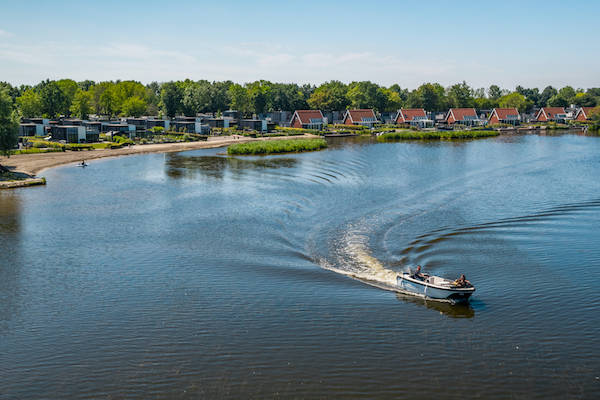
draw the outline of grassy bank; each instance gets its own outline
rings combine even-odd
[[[500,132],[494,131],[483,131],[472,130],[468,131],[406,131],[389,133],[383,134],[377,137],[377,140],[381,142],[403,140],[436,140],[461,139],[482,138],[487,137],[498,136]]]
[[[327,142],[323,139],[297,139],[293,140],[265,141],[233,144],[228,147],[227,152],[231,155],[256,155],[281,153],[298,152],[319,150],[327,147]]]

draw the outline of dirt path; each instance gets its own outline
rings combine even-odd
[[[224,137],[209,137],[208,141],[160,144],[137,145],[126,148],[75,152],[71,151],[49,153],[27,154],[14,155],[9,158],[0,157],[0,164],[16,172],[22,172],[33,176],[45,169],[71,163],[77,163],[84,159],[89,160],[101,158],[122,156],[135,154],[169,152],[176,152],[206,148],[213,148],[226,146],[235,143],[266,140],[274,140],[308,138],[318,138],[318,136],[307,134],[306,135],[289,137],[290,136],[259,138],[250,138],[236,135]]]

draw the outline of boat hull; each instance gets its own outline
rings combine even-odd
[[[467,301],[475,290],[473,287],[467,288],[459,288],[441,287],[438,285],[429,284],[425,281],[416,280],[405,274],[404,274],[397,277],[397,286],[399,290],[422,297],[441,300],[446,300],[458,302],[463,301]]]

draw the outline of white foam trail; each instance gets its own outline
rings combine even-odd
[[[365,281],[380,283],[389,286],[395,286],[398,273],[385,267],[377,258],[373,257],[367,246],[368,241],[368,237],[366,233],[360,232],[360,229],[349,229],[340,240],[340,245],[337,250],[338,259],[336,264],[342,268],[332,265],[324,259],[319,260],[320,265],[324,268],[353,278]]]

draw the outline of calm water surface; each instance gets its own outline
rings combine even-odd
[[[557,137],[519,136],[460,142],[374,143],[368,140],[338,140],[326,151],[290,155],[228,158],[218,149],[170,154],[156,154],[92,161],[87,169],[67,166],[46,171],[48,186],[0,192],[0,399],[112,398],[463,398],[600,398],[600,138],[566,135]],[[365,281],[387,282],[399,271],[421,263],[426,271],[451,278],[463,272],[478,288],[469,307],[421,301],[372,287]]]

